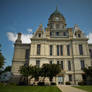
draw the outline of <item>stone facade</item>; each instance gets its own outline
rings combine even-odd
[[[85,67],[91,66],[92,64],[92,55],[91,57],[92,49],[92,44],[88,44],[88,39],[80,29],[77,24],[76,26],[75,24],[74,28],[66,28],[66,22],[64,16],[56,9],[51,15],[48,21],[47,27],[44,32],[44,30],[42,24],[39,27],[31,39],[31,44],[22,44],[21,39],[21,33],[18,34],[18,38],[15,43],[14,54],[12,67],[12,71],[13,75],[20,75],[19,71],[19,67],[25,64],[33,65],[39,65],[39,67],[46,63],[50,64],[55,63],[53,64],[58,64],[62,66],[61,69],[63,66],[62,73],[58,74],[56,78],[53,78],[53,81],[56,82],[57,86],[59,84],[64,84],[67,82],[71,82],[71,84],[78,84],[78,82],[82,81],[84,77],[84,73],[82,69]]]

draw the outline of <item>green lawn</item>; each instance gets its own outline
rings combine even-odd
[[[92,92],[92,86],[78,86],[75,88],[79,88],[85,90],[89,92]]]
[[[0,92],[62,92],[55,86],[0,86]]]

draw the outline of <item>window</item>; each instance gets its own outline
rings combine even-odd
[[[82,45],[79,45],[79,51],[80,55],[83,55],[83,49]]]
[[[58,66],[59,65],[59,61],[57,61]]]
[[[87,78],[85,74],[82,74],[82,78],[85,82]]]
[[[59,45],[57,45],[57,56],[59,56]]]
[[[81,66],[81,70],[83,70],[85,67],[84,60],[81,60],[80,62]]]
[[[63,32],[63,35],[66,36],[66,32]]]
[[[63,61],[61,61],[61,69],[65,68],[63,66]]]
[[[50,56],[52,56],[52,53],[53,47],[54,46],[50,45]]]
[[[81,36],[79,33],[78,35],[79,39]]]
[[[39,32],[38,37],[41,37],[41,33],[40,34]]]
[[[89,49],[90,55],[91,59],[92,57],[92,49]]]
[[[70,56],[70,45],[67,45],[67,55]]]
[[[50,24],[50,28],[53,28],[53,24]]]
[[[72,81],[72,75],[69,75],[69,81]]]
[[[72,62],[68,61],[68,70],[71,71],[71,63]]]
[[[36,60],[36,66],[39,67],[40,67],[40,60]]]
[[[63,56],[63,47],[64,46],[60,45],[60,55]]]
[[[59,36],[59,32],[56,32],[56,36]]]
[[[26,51],[25,58],[28,59],[29,59],[29,49],[26,49]]]
[[[61,45],[57,45],[57,56],[61,55],[62,57],[63,55],[63,46]]]
[[[63,69],[63,61],[59,62],[61,61],[57,61],[57,64],[61,67],[59,68]]]
[[[40,44],[37,44],[37,55],[40,55],[40,46],[41,48]]]
[[[50,36],[52,36],[52,32],[50,32]]]
[[[50,64],[52,64],[52,61],[50,61]]]

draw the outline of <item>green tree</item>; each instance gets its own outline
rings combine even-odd
[[[1,49],[1,43],[0,46],[0,68],[2,68],[3,67],[5,58],[4,57],[2,54]]]
[[[7,66],[4,70],[4,72],[10,71],[9,72],[11,71],[11,66]]]
[[[59,66],[60,65],[54,64],[44,64],[42,67],[42,69],[41,76],[45,77],[49,77],[50,81],[52,82],[53,77],[57,75],[57,74],[61,72],[61,70]]]
[[[32,73],[32,77],[34,77],[37,82],[39,78],[40,75],[41,77],[41,68],[36,66],[33,66]]]
[[[31,66],[21,66],[20,68],[20,72],[22,75],[22,80],[19,80],[23,82],[25,83],[23,84],[28,84],[28,77],[32,75],[33,69],[33,67]]]
[[[87,68],[84,68],[83,72],[84,71],[87,78],[87,82],[88,84],[92,84],[92,66],[91,66]]]

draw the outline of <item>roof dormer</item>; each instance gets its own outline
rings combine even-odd
[[[42,24],[40,24],[38,28],[33,37],[34,39],[34,37],[37,38],[43,38],[44,34],[44,30]]]

